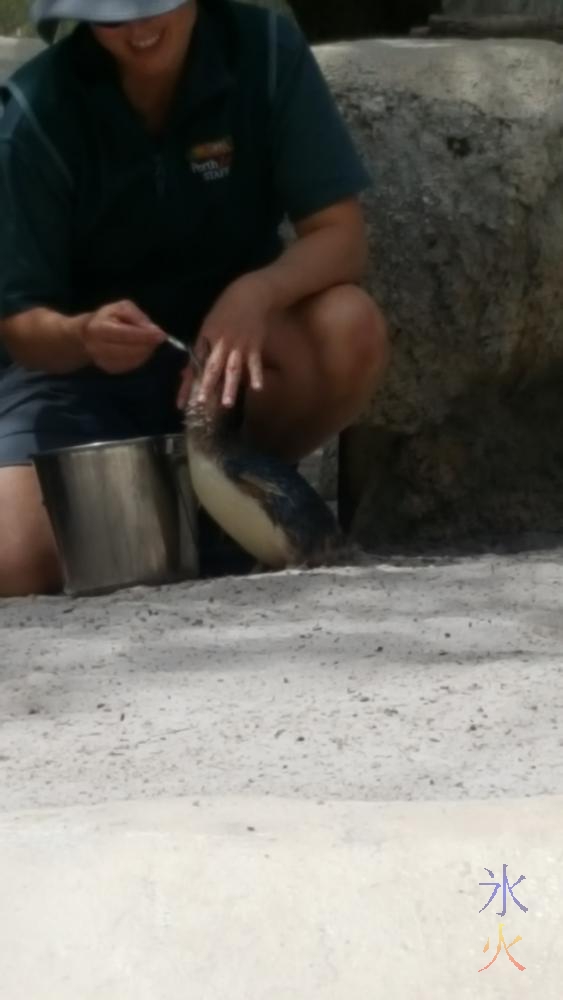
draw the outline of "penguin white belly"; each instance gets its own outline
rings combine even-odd
[[[242,487],[238,487],[215,463],[191,444],[188,435],[187,448],[193,489],[200,503],[225,532],[231,536],[237,543],[261,563],[272,568],[281,569],[292,563],[296,557],[293,548],[281,527],[272,523],[257,499],[245,493]]]

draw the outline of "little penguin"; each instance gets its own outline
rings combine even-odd
[[[342,546],[342,539],[337,522],[329,507],[294,467],[274,457],[258,452],[244,444],[231,425],[230,413],[223,408],[218,397],[202,404],[198,400],[199,380],[196,375],[185,411],[185,433],[190,472],[194,492],[200,504],[223,531],[265,567],[276,570],[292,567],[313,567],[328,563]]]

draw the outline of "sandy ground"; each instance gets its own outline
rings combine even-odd
[[[0,778],[2,810],[172,796],[253,794],[323,799],[394,800],[522,797],[563,792],[563,692],[560,600],[563,572],[560,556],[535,555],[386,564],[203,581],[156,589],[135,589],[104,598],[12,600],[0,604]]]

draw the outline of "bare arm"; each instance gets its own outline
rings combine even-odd
[[[222,377],[227,372],[222,399],[226,406],[233,402],[243,370],[248,370],[253,388],[259,390],[263,383],[261,353],[268,326],[268,318],[272,311],[286,309],[306,298],[339,284],[358,283],[363,276],[368,257],[368,246],[361,206],[356,199],[347,199],[296,224],[297,240],[271,265],[244,275],[228,287],[212,308],[200,331],[198,343],[207,342],[208,356],[200,386],[200,398],[207,398]],[[178,397],[178,407],[183,408],[191,392],[192,374],[188,367]]]
[[[269,287],[272,303],[275,308],[288,308],[304,298],[338,284],[360,282],[364,274],[368,257],[368,245],[362,209],[356,198],[341,202],[298,223],[295,227],[298,239],[272,264],[256,273]]]
[[[81,331],[89,317],[85,315],[73,317],[67,317],[53,310],[38,307],[25,311],[0,322],[0,339],[14,360],[26,369],[43,371],[54,374],[65,374],[83,367],[90,362],[81,337]]]
[[[24,368],[55,374],[67,374],[92,364],[109,373],[117,374],[135,369],[146,362],[159,344],[165,340],[165,334],[132,302],[125,300],[103,307],[95,312],[68,317],[47,308],[35,308],[21,313],[0,322],[0,337],[12,358]]]

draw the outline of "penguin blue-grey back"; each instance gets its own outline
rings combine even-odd
[[[342,543],[337,523],[329,507],[296,469],[280,460],[245,447],[236,435],[228,433],[218,398],[202,405],[198,400],[198,381],[196,377],[186,409],[186,442],[193,489],[201,505],[215,522],[235,541],[261,564],[275,570],[293,566],[315,566],[330,561],[330,556]]]

